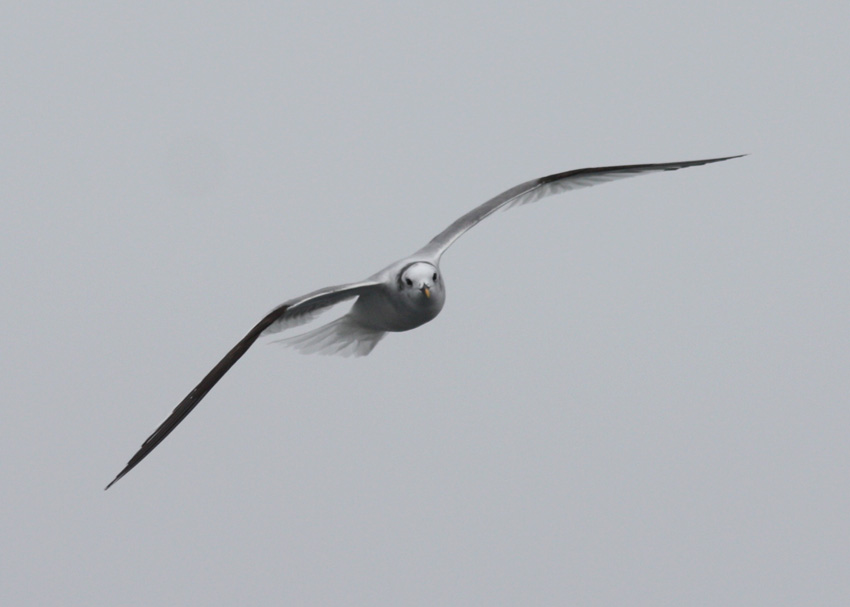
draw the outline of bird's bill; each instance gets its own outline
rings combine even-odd
[[[426,298],[430,298],[431,293],[429,287],[425,286],[422,287],[422,292],[425,294]]]

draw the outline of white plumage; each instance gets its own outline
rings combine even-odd
[[[207,393],[260,336],[280,332],[309,322],[333,305],[356,298],[351,310],[340,318],[300,335],[279,340],[303,353],[336,354],[347,356],[364,356],[370,353],[387,332],[407,331],[430,321],[441,311],[445,301],[445,285],[439,267],[442,255],[461,235],[497,210],[534,202],[550,195],[648,173],[675,170],[727,160],[738,156],[693,161],[587,168],[560,173],[522,183],[483,203],[454,222],[413,255],[393,263],[364,281],[322,289],[288,301],[271,311],[225,356],[183,400],[145,442],[107,489],[141,461],[179,424]]]

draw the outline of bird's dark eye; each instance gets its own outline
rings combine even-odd
[[[408,286],[412,286],[413,284],[412,280],[410,278],[406,278],[405,280]]]
[[[437,279],[437,273],[434,273],[432,277],[432,278],[435,282]]]

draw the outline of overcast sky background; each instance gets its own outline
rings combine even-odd
[[[4,605],[654,605],[846,605],[850,590],[850,449],[848,304],[850,120],[850,5],[840,2],[475,3],[453,2],[267,3],[5,3],[1,10],[0,295],[2,353],[0,427],[0,602]],[[259,341],[161,448],[106,493],[102,490],[170,410],[244,333],[275,304],[319,287],[361,279],[418,248],[462,213],[523,180],[583,166],[687,160],[739,153],[747,158],[599,186],[494,216],[457,241],[442,262],[449,298],[439,318],[414,332],[389,335],[367,359],[308,356]]]

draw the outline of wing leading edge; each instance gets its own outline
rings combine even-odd
[[[436,236],[416,254],[436,260],[462,235],[497,210],[532,203],[545,197],[573,190],[649,173],[675,170],[738,158],[744,155],[689,161],[649,164],[644,164],[583,168],[555,174],[522,183],[504,192],[475,208],[458,219]]]
[[[172,412],[144,442],[140,448],[121,471],[104,489],[108,489],[142,461],[151,452],[178,426],[237,361],[242,357],[258,338],[266,332],[273,332],[299,324],[306,317],[312,317],[323,310],[343,301],[356,297],[365,291],[380,286],[379,282],[363,282],[322,289],[282,304],[270,312],[247,333],[175,408]]]

